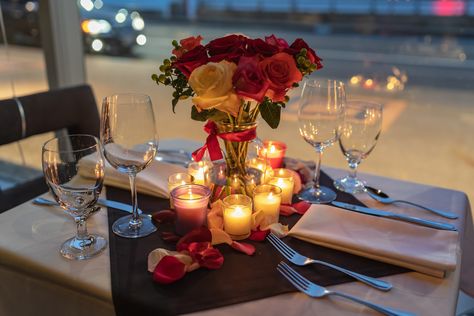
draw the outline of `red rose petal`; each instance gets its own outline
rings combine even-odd
[[[162,258],[162,259],[155,268],[153,274],[153,281],[163,284],[167,284],[172,283],[180,279],[184,276],[186,272],[186,268],[185,264],[173,256],[166,256]]]
[[[163,210],[159,211],[152,213],[152,220],[157,223],[160,224],[173,222],[175,220],[175,216],[176,216],[175,212],[170,210]]]
[[[294,203],[292,206],[296,211],[298,213],[302,215],[310,208],[311,204],[307,202],[303,201],[299,201],[301,202]]]
[[[179,240],[177,244],[177,251],[187,250],[189,244],[195,242],[211,242],[212,240],[212,235],[210,230],[206,227],[201,227],[193,230],[188,233]]]
[[[268,230],[258,230],[252,231],[248,239],[254,241],[261,241],[265,240],[266,236],[269,234],[270,230],[266,229]]]
[[[248,255],[252,255],[254,254],[256,250],[254,246],[250,244],[234,241],[231,245],[232,248],[239,251],[244,253]]]
[[[280,215],[285,216],[289,216],[295,213],[297,213],[296,212],[295,208],[290,205],[285,204],[281,204],[283,205],[280,205]]]
[[[202,252],[201,255],[199,262],[200,266],[204,267],[208,269],[220,269],[224,262],[224,258],[220,251],[218,249],[214,248],[211,247]]]

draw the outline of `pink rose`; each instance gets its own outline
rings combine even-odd
[[[209,58],[208,58],[206,50],[204,46],[200,45],[187,52],[182,55],[182,56],[172,65],[181,71],[185,76],[189,78],[190,74],[192,73],[194,69],[198,68],[198,67],[207,63]]]
[[[265,95],[269,86],[269,84],[265,78],[259,66],[259,61],[256,56],[252,57],[244,57],[246,56],[240,58],[239,64],[233,77],[233,82],[235,91],[239,96],[252,99],[258,102],[262,102]]]
[[[178,58],[179,58],[186,52],[191,50],[200,45],[203,38],[199,35],[200,36],[194,37],[193,36],[180,40],[180,46],[182,46],[178,49],[173,49],[172,53]]]
[[[265,42],[278,48],[280,52],[284,50],[285,49],[289,48],[289,45],[285,39],[279,38],[272,34],[271,36],[265,37]]]
[[[258,54],[267,57],[272,56],[277,53],[279,52],[279,51],[278,47],[269,44],[261,39],[247,39],[247,51],[249,55],[256,55]]]
[[[282,52],[261,61],[259,65],[265,78],[269,84],[269,88],[266,95],[274,101],[284,101],[286,93],[294,84],[302,80],[302,75],[297,67],[293,57],[285,52]]]

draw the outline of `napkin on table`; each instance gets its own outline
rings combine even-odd
[[[313,205],[294,226],[289,232],[290,236],[312,243],[380,261],[408,268],[423,273],[438,277],[444,277],[446,272],[454,270],[456,266],[458,233],[453,231],[438,230],[400,221],[357,213],[326,205]]]

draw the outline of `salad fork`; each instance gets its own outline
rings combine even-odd
[[[294,264],[299,266],[303,266],[311,264],[318,264],[323,265],[341,272],[346,274],[368,285],[380,290],[384,291],[388,291],[392,288],[392,284],[388,282],[357,273],[355,272],[327,262],[306,257],[297,252],[291,248],[272,233],[267,236],[267,240],[287,259]]]
[[[336,291],[331,291],[310,281],[298,273],[283,261],[278,264],[277,269],[283,276],[299,290],[304,293],[311,297],[320,298],[331,295],[338,296],[345,298],[366,306],[375,310],[385,315],[392,316],[416,316],[413,313],[390,308],[373,303],[348,294]]]

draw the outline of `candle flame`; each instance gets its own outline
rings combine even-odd
[[[238,206],[236,206],[233,213],[231,213],[235,216],[236,216],[240,217],[245,215],[243,211],[242,207]]]
[[[269,149],[270,153],[275,153],[276,151],[276,149],[274,145],[271,145],[270,147],[270,151]]]

